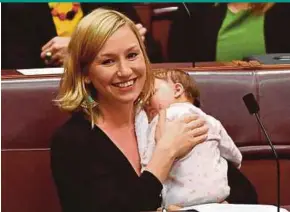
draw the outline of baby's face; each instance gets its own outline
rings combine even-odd
[[[165,80],[155,79],[155,82],[154,93],[150,100],[149,99],[149,103],[145,108],[145,110],[148,116],[149,120],[152,120],[158,113],[160,109],[167,108],[170,104],[174,103],[175,99],[174,94],[174,84],[171,82],[166,82]]]

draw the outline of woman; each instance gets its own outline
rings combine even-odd
[[[23,68],[42,68],[47,67],[62,66],[68,44],[70,39],[71,33],[79,21],[84,16],[93,10],[100,7],[112,8],[125,14],[129,17],[136,23],[142,23],[132,4],[116,3],[102,3],[51,2],[47,3],[2,3],[2,27],[3,31],[2,36],[2,68],[8,69]],[[145,36],[145,41],[148,46],[148,54],[152,62],[159,62],[162,60],[160,48],[148,32]],[[63,16],[69,13],[73,13],[74,15]],[[50,57],[47,57],[47,52],[51,53]]]
[[[212,4],[208,3],[202,4],[188,3],[186,5],[189,13],[186,13],[184,7],[180,7],[180,9],[176,14],[170,30],[168,46],[169,50],[169,60],[173,62],[182,62],[187,61],[191,62],[212,61],[226,61],[239,60],[252,55],[262,55],[268,53],[290,53],[290,30],[288,26],[290,22],[290,4],[282,3],[228,3]]]
[[[135,211],[154,210],[160,206],[160,196],[162,185],[175,159],[181,157],[191,150],[195,145],[205,140],[207,131],[203,120],[194,115],[193,116],[164,125],[165,115],[160,113],[159,129],[156,138],[158,142],[156,149],[145,171],[140,172],[140,162],[134,126],[134,118],[139,109],[146,101],[152,90],[152,81],[149,62],[142,39],[134,23],[122,14],[111,10],[98,9],[83,18],[73,34],[68,49],[68,58],[65,64],[65,72],[61,84],[57,102],[61,109],[73,112],[72,118],[58,130],[53,137],[51,148],[51,166],[63,211]]]

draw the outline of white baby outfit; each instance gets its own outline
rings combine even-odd
[[[189,114],[196,113],[202,116],[206,121],[209,128],[208,137],[206,141],[194,147],[192,151],[184,157],[175,162],[173,165],[168,178],[163,185],[162,196],[164,206],[175,204],[183,207],[206,203],[218,203],[226,199],[230,192],[230,187],[228,186],[227,173],[227,160],[235,163],[239,168],[242,160],[242,155],[220,122],[211,116],[206,114],[198,108],[189,103],[174,103],[167,110],[167,120],[173,120],[185,114]],[[140,111],[136,117],[135,123],[135,127],[142,168],[144,169],[150,160],[155,147],[155,131],[158,120],[158,116],[155,117],[149,125],[145,111]]]

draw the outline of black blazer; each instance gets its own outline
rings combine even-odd
[[[1,5],[2,29],[2,61],[2,69],[27,68],[41,68],[46,66],[40,57],[41,47],[51,39],[57,35],[55,27],[50,11],[50,9],[47,3],[4,3]],[[81,3],[82,9],[85,15],[97,8],[104,7],[117,10],[125,14],[135,22],[139,24],[140,20],[132,4],[118,3]],[[160,46],[157,45],[150,33],[146,33],[146,43],[148,55],[152,62],[160,62],[162,59]]]
[[[216,48],[218,33],[226,14],[227,7],[227,3],[222,3],[215,7],[212,3],[187,3],[186,6],[188,7],[191,17],[187,14],[183,6],[179,6],[179,10],[173,16],[173,22],[170,28],[168,46],[168,57],[171,62],[191,62],[212,61],[216,61]],[[266,48],[266,53],[290,53],[290,3],[276,3],[265,15],[264,31]]]
[[[111,211],[135,211],[154,210],[160,206],[161,202],[160,195],[162,188],[162,184],[150,172],[143,172],[139,178],[128,160],[102,130],[97,127],[91,130],[91,124],[83,117],[82,113],[77,113],[53,135],[51,147],[51,169],[57,188],[61,204],[64,212],[82,212]],[[257,196],[255,190],[251,184],[243,174],[231,164],[229,162],[228,173],[228,179],[231,190],[230,195],[226,200],[231,203],[257,203]]]

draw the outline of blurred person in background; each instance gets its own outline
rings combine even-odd
[[[191,62],[214,61],[226,61],[239,60],[251,55],[261,55],[269,53],[290,53],[290,4],[288,3],[191,3],[187,3],[176,12],[169,34],[168,53],[170,62]]]
[[[132,4],[118,3],[101,3],[53,2],[47,3],[2,3],[2,10],[2,69],[27,68],[32,68],[55,67],[62,66],[71,34],[76,26],[83,17],[94,9],[101,7],[113,9],[122,12],[133,20],[137,25],[140,34],[143,36],[149,57],[152,62],[159,62],[162,60],[161,51],[151,36],[143,26],[139,17]]]

